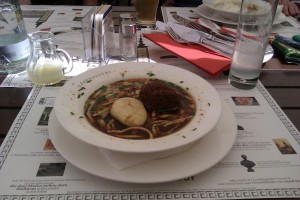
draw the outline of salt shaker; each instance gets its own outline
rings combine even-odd
[[[133,60],[135,60],[137,57],[137,41],[136,28],[136,24],[134,21],[130,20],[125,20],[121,21],[121,30],[119,34],[120,34],[120,46],[122,59],[126,61]]]
[[[121,50],[121,44],[122,46],[121,40],[123,35],[122,34],[122,27],[121,25],[123,21],[127,21],[127,20],[131,21],[135,21],[134,20],[133,14],[132,16],[130,13],[122,13],[121,15],[120,13],[119,20],[119,46]]]

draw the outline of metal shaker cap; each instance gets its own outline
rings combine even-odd
[[[124,35],[131,35],[136,34],[136,23],[132,21],[123,21],[121,24],[121,33]]]
[[[123,33],[122,28],[122,22],[125,21],[134,21],[134,16],[132,14],[128,13],[122,13],[121,15],[120,13],[119,20],[119,33]]]
[[[128,13],[123,13],[121,14],[120,15],[120,21],[126,20],[130,20],[133,21],[134,17],[132,14]]]

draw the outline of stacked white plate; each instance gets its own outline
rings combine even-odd
[[[235,140],[237,132],[237,127],[234,115],[227,104],[223,102],[214,87],[202,78],[190,72],[174,66],[155,63],[131,63],[126,62],[93,69],[71,79],[61,88],[56,98],[55,105],[49,121],[49,132],[51,140],[56,148],[64,158],[77,167],[91,174],[112,180],[135,183],[156,183],[176,180],[200,173],[210,168],[223,159],[230,150]],[[196,102],[197,109],[194,117],[185,127],[170,135],[155,139],[141,140],[134,140],[118,138],[101,132],[90,124],[84,116],[84,105],[88,97],[96,90],[102,86],[113,82],[133,78],[155,78],[174,83],[188,90]]]
[[[222,0],[203,0],[203,4],[199,6],[196,8],[196,12],[201,16],[210,20],[226,24],[236,25],[238,24],[239,12],[240,10],[236,7],[235,9],[234,6],[231,10],[226,7],[220,7],[216,6],[216,3],[218,3],[222,2]],[[286,16],[282,13],[282,5],[278,5],[274,19],[273,25],[279,24],[285,21],[286,20]],[[230,0],[233,2],[240,2],[243,0]],[[223,1],[228,1],[229,0],[225,0]]]

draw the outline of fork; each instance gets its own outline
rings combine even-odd
[[[214,51],[228,58],[231,58],[232,53],[233,52],[229,50],[231,49],[227,49],[219,44],[213,41],[210,41],[204,38],[202,38],[200,42],[195,44],[199,44],[205,46],[205,47]],[[178,35],[170,26],[166,26],[166,30],[167,32],[173,40],[179,43],[185,43],[185,44],[189,43],[193,43],[195,42],[190,42],[185,40]]]
[[[170,35],[172,39],[179,43],[188,43],[188,42],[184,40],[176,33],[174,31],[171,27],[167,26],[166,25],[166,30],[169,35]]]

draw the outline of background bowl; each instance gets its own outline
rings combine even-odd
[[[183,148],[196,142],[209,132],[217,123],[221,115],[222,109],[221,99],[212,85],[202,78],[190,72],[177,67],[163,64],[153,63],[140,63],[124,62],[126,63],[113,64],[93,69],[79,75],[68,81],[60,90],[55,101],[54,110],[56,117],[64,129],[73,136],[84,142],[97,147],[101,149],[126,153],[151,153],[167,151],[172,151],[176,152],[179,148]],[[84,116],[84,105],[86,100],[92,93],[103,85],[120,80],[129,79],[131,78],[156,78],[172,82],[184,88],[188,88],[189,93],[192,95],[196,102],[197,109],[194,117],[185,127],[170,135],[156,139],[140,140],[133,140],[117,138],[103,133],[91,126]]]
[[[221,0],[203,0],[203,4],[214,11],[215,13],[219,15],[225,19],[230,20],[234,22],[237,22],[239,18],[239,16],[240,8],[236,7],[235,8],[231,10],[227,7],[215,7],[216,3],[223,1]],[[282,11],[282,5],[278,5],[277,8],[275,16],[274,20],[275,19],[277,19]],[[251,14],[248,15],[261,15],[264,13],[253,13]],[[268,4],[262,3],[264,4],[258,4],[262,6],[260,7],[264,7]],[[233,0],[237,2],[242,2],[242,0]],[[255,2],[254,0],[253,2]],[[259,2],[258,0],[257,2]]]

